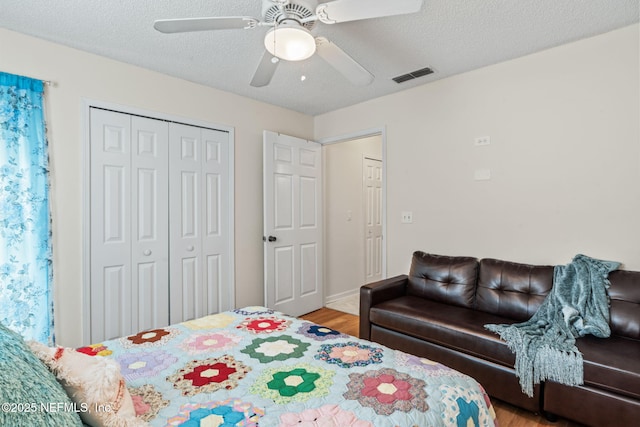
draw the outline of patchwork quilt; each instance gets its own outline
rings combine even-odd
[[[440,364],[347,335],[328,328],[262,307],[247,307],[84,347],[78,350],[87,354],[108,357],[118,362],[139,416],[153,426],[338,426],[342,427],[449,426],[494,426],[495,415],[488,396],[474,379]]]

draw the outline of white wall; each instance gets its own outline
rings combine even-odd
[[[330,301],[358,290],[365,280],[365,258],[364,231],[365,225],[363,203],[363,156],[367,156],[382,160],[382,137],[379,135],[323,146],[325,229],[324,299]],[[352,213],[349,220],[348,212]]]
[[[312,117],[174,78],[9,31],[0,28],[0,71],[54,81],[55,86],[46,88],[46,98],[52,177],[52,205],[56,334],[58,343],[65,346],[78,346],[82,344],[82,318],[83,170],[83,124],[80,119],[83,99],[97,100],[235,127],[235,166],[236,306],[263,304],[262,195],[262,131],[266,129],[310,139],[313,133]]]
[[[315,138],[320,139],[386,125],[388,266],[388,276],[408,272],[412,250],[421,250],[441,254],[499,258],[528,263],[566,264],[577,253],[623,262],[627,269],[640,270],[640,160],[639,27],[635,25],[619,30],[432,83],[315,117]],[[491,169],[492,180],[474,182],[474,170]],[[491,136],[491,146],[473,147],[474,137]],[[413,211],[413,224],[400,224],[401,211]]]

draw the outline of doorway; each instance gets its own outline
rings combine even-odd
[[[384,153],[384,130],[376,130],[334,139],[330,141],[321,141],[323,145],[325,218],[325,305],[331,306],[335,303],[357,300],[360,286],[386,277],[386,208]],[[379,173],[377,188],[371,188],[372,181],[366,179],[367,172]],[[376,193],[367,202],[367,192],[376,192],[379,201],[377,214],[375,203]],[[371,165],[377,160],[379,166],[376,171],[366,170]],[[377,224],[377,228],[372,227],[371,220]]]

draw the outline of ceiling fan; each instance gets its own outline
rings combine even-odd
[[[154,24],[155,29],[164,33],[174,33],[213,30],[244,29],[254,29],[258,27],[271,27],[265,35],[264,43],[266,50],[251,81],[251,86],[262,87],[269,84],[276,70],[280,60],[295,61],[304,60],[316,53],[331,66],[356,85],[369,85],[373,80],[374,76],[334,43],[323,37],[314,37],[311,33],[318,21],[326,24],[330,24],[419,12],[424,0],[337,0],[320,3],[316,0],[262,0],[262,19],[246,16],[210,17],[156,20]]]

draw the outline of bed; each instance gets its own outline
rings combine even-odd
[[[291,426],[295,425],[320,426],[491,426],[495,424],[495,413],[483,388],[472,378],[440,364],[340,333],[325,327],[262,307],[246,307],[87,346],[77,350],[83,353],[117,361],[140,418],[155,426]]]

